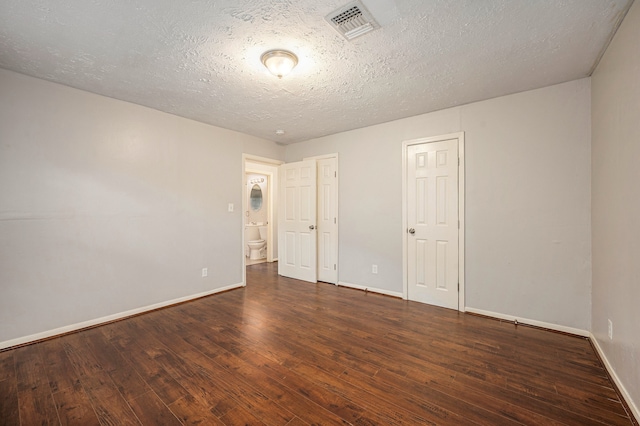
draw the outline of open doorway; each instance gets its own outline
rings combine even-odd
[[[243,154],[243,168],[242,172],[243,180],[243,221],[242,234],[243,248],[242,252],[243,258],[243,282],[246,282],[246,266],[255,263],[264,261],[269,262],[274,262],[278,260],[277,226],[277,197],[278,167],[282,161],[262,157]],[[260,240],[264,240],[264,245],[260,247]]]
[[[246,211],[244,213],[244,235],[245,261],[246,265],[250,265],[272,261],[273,257],[273,245],[268,236],[268,226],[271,221],[270,207],[271,203],[270,189],[274,182],[271,174],[260,173],[249,170],[245,172],[245,190],[244,197],[248,198]]]

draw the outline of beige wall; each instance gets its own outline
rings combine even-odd
[[[339,242],[340,281],[395,292],[402,293],[402,195],[401,187],[402,141],[460,131],[466,132],[466,307],[584,330],[590,330],[591,270],[590,219],[590,79],[583,79],[559,85],[490,100],[321,138],[288,146],[286,152],[286,161],[295,161],[304,157],[339,152],[340,183],[339,206],[340,233]],[[378,275],[371,273],[371,264],[378,264]]]
[[[592,183],[593,224],[592,231],[593,259],[593,280],[592,331],[618,377],[635,403],[635,416],[640,417],[640,302],[640,163],[640,5],[635,1],[592,77],[592,128],[593,136]],[[608,339],[607,322],[610,318],[613,324],[613,340]]]
[[[6,71],[0,70],[0,312],[0,343],[191,295],[242,282],[243,226],[242,198],[244,193],[242,170],[242,152],[279,159],[284,150],[273,143],[134,105]],[[208,267],[208,278],[201,278],[202,267]],[[235,203],[235,212],[227,213],[228,203]]]

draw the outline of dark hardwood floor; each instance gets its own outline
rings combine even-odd
[[[229,425],[413,425],[432,424],[629,425],[633,424],[588,340],[475,316],[322,283],[316,285],[276,276],[276,264],[260,264],[247,268],[247,288],[234,290],[44,342],[0,353],[0,425],[74,424],[79,425],[176,424]]]

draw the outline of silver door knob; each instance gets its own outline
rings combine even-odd
[[[411,235],[414,235],[415,233],[415,229],[413,228],[409,228],[408,231]]]
[[[309,228],[310,230],[314,230],[315,228],[315,226],[314,225],[310,225]]]

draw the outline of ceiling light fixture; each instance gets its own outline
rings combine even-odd
[[[279,78],[281,78],[289,73],[298,63],[298,58],[294,53],[284,50],[271,50],[262,54],[261,59],[262,62],[271,73]]]

